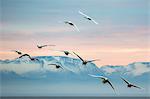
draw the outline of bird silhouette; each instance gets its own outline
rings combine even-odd
[[[55,64],[49,64],[47,65],[52,65],[56,66],[57,69],[60,68],[64,69],[61,65]]]
[[[85,60],[79,56],[79,55],[74,52],[73,52],[82,62],[83,65],[87,65],[85,64],[90,63],[94,61],[99,61],[99,59],[89,60]]]
[[[130,82],[121,77],[122,80],[126,83],[128,88],[130,88],[134,87],[140,89],[142,88],[133,84],[129,83]]]
[[[70,24],[68,25],[73,26],[79,33],[79,29],[78,28],[73,22],[69,21],[64,21],[65,24]]]
[[[107,77],[94,75],[90,74],[88,74],[89,76],[102,79],[102,83],[104,84],[108,83],[115,92],[115,89],[112,84]]]
[[[83,15],[85,19],[86,19],[95,23],[96,24],[98,24],[95,20],[87,15],[80,11],[79,10],[79,14]]]
[[[13,51],[20,55],[22,54],[22,52],[15,50],[11,50]]]
[[[21,58],[25,56],[26,56],[32,61],[39,61],[39,59],[31,57],[29,54],[24,54],[19,57],[20,58]]]
[[[62,52],[66,55],[68,56],[69,54],[72,55],[74,55],[72,53],[66,50],[54,50],[52,51],[57,51]]]
[[[41,49],[44,47],[51,46],[56,46],[54,45],[37,45],[38,48]]]

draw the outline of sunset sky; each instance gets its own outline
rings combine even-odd
[[[63,53],[57,52],[49,49],[61,50],[65,50],[74,51],[84,58],[87,59],[101,59],[101,61],[95,62],[98,66],[105,65],[125,65],[133,62],[146,61],[150,61],[150,30],[148,27],[149,23],[148,19],[150,15],[148,11],[148,6],[149,0],[2,0],[1,5],[2,5],[1,14],[0,31],[0,59],[13,59],[19,56],[15,53],[11,52],[11,50],[19,50],[25,53],[29,53],[33,56],[64,55]],[[99,24],[97,25],[83,18],[78,12],[79,10],[90,16],[96,20]],[[80,32],[78,32],[70,26],[64,24],[63,21],[67,21],[65,20],[70,20],[76,24],[80,30]],[[55,47],[50,47],[44,48],[40,50],[35,46],[38,44],[40,45],[45,44],[55,44]]]

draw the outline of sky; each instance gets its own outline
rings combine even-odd
[[[1,4],[0,41],[0,59],[13,59],[19,56],[15,53],[11,52],[11,50],[19,50],[25,53],[29,53],[33,56],[40,56],[55,55],[53,56],[63,55],[63,53],[52,50],[65,50],[74,51],[85,59],[101,59],[101,61],[94,62],[99,66],[104,65],[125,65],[134,62],[145,61],[149,61],[150,57],[150,39],[149,18],[150,13],[148,12],[149,0],[1,0]],[[79,10],[90,16],[100,24],[97,25],[83,18],[78,12]],[[73,28],[68,25],[64,24],[63,21],[68,21],[68,20],[72,21],[77,25],[81,32],[78,32]],[[40,45],[45,44],[55,44],[55,47],[50,47],[44,48],[40,50],[35,46],[38,44]]]

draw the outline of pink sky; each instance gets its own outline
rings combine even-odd
[[[15,50],[14,49],[22,51],[22,52],[31,54],[33,56],[44,56],[53,55],[55,56],[64,55],[63,53],[52,51],[49,49],[61,50],[65,50],[74,51],[79,54],[79,55],[85,59],[101,59],[101,61],[94,62],[99,66],[106,65],[126,65],[133,62],[145,61],[149,61],[150,59],[150,49],[148,45],[148,40],[143,41],[143,43],[141,42],[142,40],[133,41],[129,39],[130,44],[125,44],[129,41],[125,42],[111,42],[111,43],[104,38],[98,36],[90,39],[92,41],[87,41],[89,40],[85,38],[84,40],[80,37],[76,36],[78,37],[72,37],[56,38],[56,40],[53,39],[49,40],[49,38],[42,39],[38,41],[35,40],[31,38],[25,41],[26,40],[17,40],[19,39],[13,40],[6,40],[1,44],[0,53],[1,59],[13,59],[18,57],[19,56],[15,53],[11,52],[11,50]],[[37,49],[36,44],[56,44],[56,47],[49,47],[41,49],[42,50]],[[100,38],[100,42],[99,40]],[[134,47],[133,45],[134,43]]]

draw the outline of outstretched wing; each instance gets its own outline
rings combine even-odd
[[[70,52],[68,53],[73,56],[75,56]]]
[[[50,65],[59,66],[63,69],[65,68],[61,65],[53,64],[47,64]]]
[[[87,18],[92,18],[82,12],[80,11],[78,11],[79,13],[80,14]]]
[[[115,89],[110,81],[108,81],[109,85],[111,86],[114,91],[115,91]]]
[[[96,22],[93,18],[92,21],[93,22],[96,24],[98,24],[98,22]]]
[[[56,66],[56,64],[49,64],[47,65],[52,65]]]
[[[132,86],[139,89],[141,89],[141,87],[134,85]]]
[[[74,52],[73,52],[79,59],[80,57],[80,60],[84,61],[79,55]]]
[[[79,28],[74,24],[75,29],[79,32],[80,32]]]
[[[100,61],[100,59],[96,59],[94,60],[90,60],[86,62],[88,62],[99,61]]]
[[[45,47],[49,45],[43,45],[40,47]]]
[[[97,78],[106,79],[108,79],[106,77],[97,75],[88,74],[89,76]]]
[[[40,47],[52,46],[56,46],[54,45],[43,45]]]
[[[26,54],[21,55],[19,58],[21,58],[25,56],[29,56],[27,57],[31,58],[30,55]]]
[[[130,84],[128,81],[121,77],[122,81],[123,79],[125,83],[126,82],[128,84]]]

